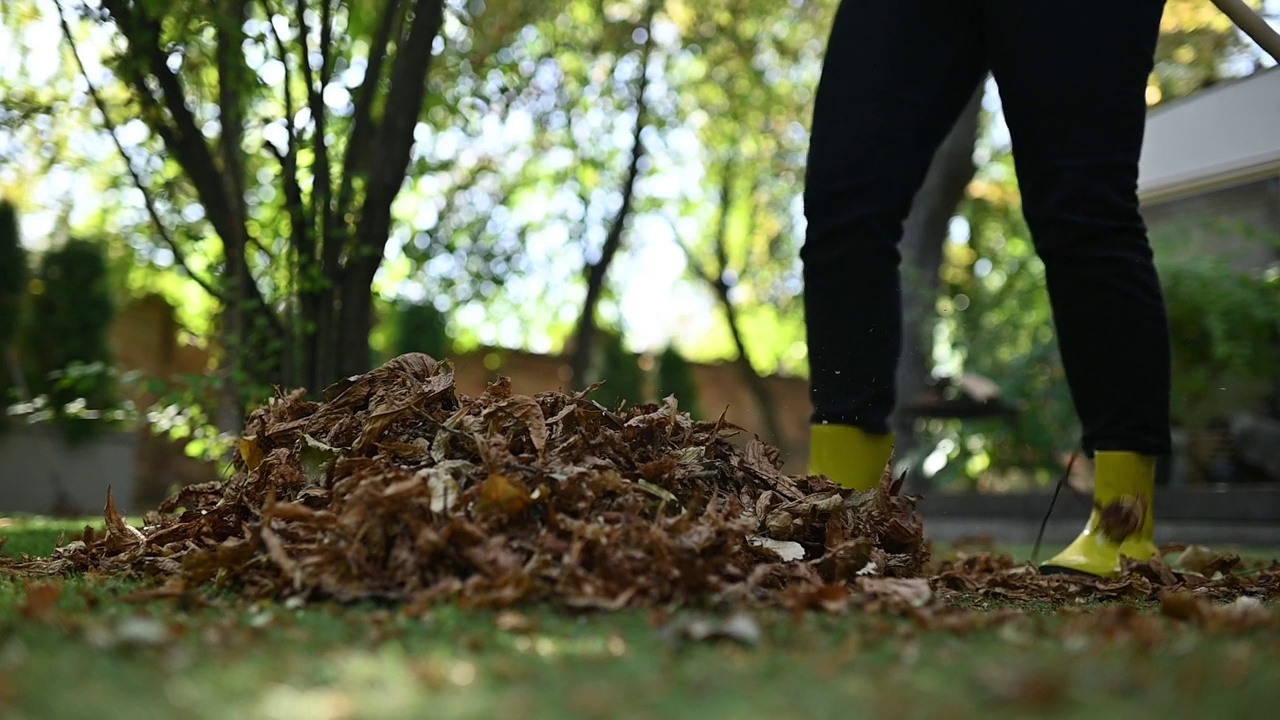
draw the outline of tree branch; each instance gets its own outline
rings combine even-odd
[[[322,59],[318,84],[316,74],[311,66],[309,37],[311,29],[305,18],[305,4],[297,1],[296,16],[300,31],[299,39],[302,61],[301,65],[307,89],[307,98],[314,129],[313,149],[315,154],[312,191],[310,198],[312,222],[317,224],[311,232],[320,233],[320,241],[327,245],[333,241],[324,234],[323,218],[327,217],[332,182],[329,153],[326,137],[327,131],[327,115],[323,99],[323,84],[327,80],[324,65],[328,50],[322,47],[321,52]],[[322,46],[328,34],[325,22],[328,18],[328,0],[324,0],[326,11],[320,22],[325,26],[320,28]],[[324,267],[327,278],[330,271]]]
[[[247,82],[248,69],[245,63],[242,48],[245,36],[243,26],[248,5],[246,0],[222,0],[222,12],[218,13],[217,29],[216,62],[218,69],[218,101],[220,126],[219,143],[222,160],[222,177],[229,206],[234,212],[233,221],[238,227],[245,224],[247,214],[244,201],[245,181],[242,143],[245,123],[243,90]]]
[[[167,65],[168,57],[159,45],[160,23],[139,14],[137,5],[126,0],[102,0],[101,4],[107,10],[130,44],[131,50],[146,65],[146,73],[155,79],[160,87],[164,109],[168,111],[173,123],[153,122],[153,127],[188,173],[217,232],[225,238],[240,238],[246,234],[245,229],[231,227],[225,220],[234,213],[219,175],[218,166],[212,151],[206,143],[193,115],[185,103],[185,95],[180,80]],[[144,75],[136,68],[131,68],[130,80],[139,94],[148,98],[152,97]]]
[[[433,45],[443,20],[443,0],[414,0],[413,17],[405,36],[397,43],[397,51],[392,67],[385,111],[376,133],[380,141],[371,157],[368,187],[359,221],[356,241],[360,247],[347,249],[380,258],[389,234],[391,205],[403,184],[414,141],[414,134],[425,99]]]
[[[239,314],[238,304],[245,302],[278,333],[283,334],[283,324],[265,300],[245,265],[245,250],[254,239],[250,236],[243,211],[244,198],[230,196],[214,152],[205,140],[193,114],[186,104],[186,96],[181,79],[168,65],[169,54],[161,47],[161,23],[146,15],[144,5],[126,0],[101,0],[101,5],[128,42],[128,61],[122,65],[127,82],[131,85],[144,109],[144,118],[155,133],[159,135],[193,184],[211,225],[222,240],[229,278],[236,293],[224,299],[224,307],[231,307]],[[156,81],[162,97],[157,102],[148,83],[148,79]],[[162,114],[167,110],[171,123]]]
[[[574,336],[571,360],[572,382],[576,390],[585,388],[587,371],[590,365],[591,351],[597,327],[595,315],[600,298],[603,293],[608,270],[621,246],[627,221],[631,213],[642,160],[646,152],[642,136],[648,117],[646,94],[649,82],[647,73],[653,40],[647,34],[641,53],[639,76],[635,95],[636,117],[633,131],[631,156],[621,190],[622,201],[611,222],[598,261],[588,264],[586,270],[587,292]],[[646,31],[651,34],[656,3],[650,3],[646,13]]]
[[[356,94],[352,125],[343,162],[343,174],[337,200],[330,214],[338,215],[351,211],[356,176],[365,173],[368,167],[368,149],[376,130],[372,115],[376,94],[393,35],[397,30],[403,17],[400,0],[388,0],[373,43],[370,47],[364,78]]]
[[[284,98],[288,144],[284,153],[280,153],[270,143],[266,143],[281,163],[286,201],[290,219],[292,241],[295,253],[299,258],[314,261],[315,253],[314,236],[305,216],[303,195],[298,175],[297,152],[297,129],[294,122],[295,110],[292,89],[293,77],[289,62],[289,54],[272,21],[277,15],[273,0],[262,0],[268,15],[268,28],[284,70]]]
[[[154,199],[138,173],[133,167],[129,153],[118,138],[116,126],[110,116],[106,104],[97,88],[90,78],[79,52],[60,0],[55,0],[63,35],[68,43],[81,74],[85,81],[94,104],[103,117],[103,121],[114,144],[125,164],[134,185],[142,194],[144,205],[157,232],[173,254],[175,262],[186,274],[211,296],[222,302],[224,297],[211,282],[202,277],[191,268],[184,252],[160,217]]]
[[[696,274],[711,287],[723,309],[738,356],[735,364],[755,399],[763,419],[767,433],[775,444],[781,444],[784,439],[782,427],[777,415],[774,399],[762,377],[750,359],[737,308],[731,298],[732,287],[724,277],[728,268],[728,218],[733,201],[732,184],[735,172],[731,156],[723,165],[720,192],[720,212],[712,238],[713,248],[719,267],[717,272],[698,259],[692,249],[676,236],[676,240]]]

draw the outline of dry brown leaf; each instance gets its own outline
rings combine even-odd
[[[544,453],[548,437],[547,422],[541,407],[534,398],[522,395],[514,395],[489,408],[486,412],[487,415],[509,418],[516,421],[526,429],[539,457]]]
[[[505,610],[497,614],[496,621],[496,626],[501,630],[505,632],[516,633],[527,633],[531,632],[535,629],[536,625],[527,615],[513,610]]]
[[[1234,561],[1187,558],[1204,576],[1154,562],[1127,562],[1122,576],[1106,580],[1042,575],[1032,566],[991,554],[964,553],[932,563],[915,497],[893,493],[894,480],[886,474],[878,488],[863,493],[842,489],[819,477],[788,477],[779,470],[777,450],[755,440],[740,449],[733,437],[742,430],[724,420],[696,422],[669,401],[610,412],[582,393],[519,396],[503,378],[474,398],[457,393],[449,366],[413,353],[327,389],[324,402],[309,402],[301,390],[284,393],[252,411],[245,423],[236,475],[227,481],[183,488],[146,516],[141,532],[124,521],[108,492],[105,533],[85,533],[46,558],[0,558],[0,569],[32,574],[87,572],[148,575],[171,590],[158,596],[188,597],[214,584],[238,590],[247,598],[401,602],[414,613],[444,601],[499,609],[532,602],[598,610],[734,604],[844,613],[850,604],[906,613],[931,626],[964,627],[958,616],[940,611],[957,592],[996,598],[1057,601],[1066,606],[1106,599],[1156,600],[1183,587],[1219,605],[1202,623],[1221,628],[1265,621],[1244,595],[1270,601],[1280,595],[1280,565],[1233,575]],[[1119,513],[1122,526],[1135,527],[1133,514]],[[1178,613],[1179,598],[1165,612]]]
[[[790,562],[804,559],[805,555],[804,547],[795,541],[781,541],[762,536],[749,536],[748,541],[752,547],[761,549],[773,557],[784,562]]]
[[[1192,545],[1187,547],[1173,559],[1171,564],[1175,569],[1185,572],[1190,572],[1210,577],[1220,572],[1226,572],[1239,565],[1241,559],[1238,555],[1217,553],[1204,546],[1198,545]]]
[[[512,518],[523,512],[531,502],[530,492],[519,481],[500,473],[491,473],[481,486],[477,509],[483,513],[495,513]]]
[[[62,584],[54,582],[35,582],[28,579],[24,583],[25,596],[19,607],[19,611],[23,618],[35,621],[45,620],[55,609],[62,592]]]
[[[856,580],[858,589],[875,597],[913,607],[919,608],[929,603],[933,596],[933,592],[927,579],[921,578],[860,577]]]
[[[1198,622],[1206,615],[1207,602],[1188,591],[1177,591],[1163,595],[1161,599],[1161,612],[1165,615],[1181,621],[1191,621]]]
[[[1146,514],[1146,502],[1142,497],[1123,496],[1107,504],[1098,506],[1099,516],[1099,527],[1104,536],[1116,543],[1122,542],[1131,536],[1139,532],[1145,522]]]
[[[110,485],[107,490],[107,498],[104,510],[104,519],[108,536],[112,536],[119,542],[136,543],[145,542],[145,537],[141,531],[126,522],[124,518],[118,511]]]

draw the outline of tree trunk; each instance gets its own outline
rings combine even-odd
[[[248,75],[241,50],[244,37],[243,24],[247,10],[246,0],[232,0],[226,3],[226,14],[219,17],[217,32],[218,99],[221,130],[217,148],[220,171],[218,175],[226,200],[225,207],[211,209],[215,213],[221,211],[225,223],[231,230],[224,239],[227,286],[224,291],[227,302],[223,309],[225,320],[223,327],[226,364],[223,371],[223,415],[220,428],[238,433],[242,426],[246,404],[245,381],[257,376],[262,357],[248,353],[255,324],[249,299],[254,288],[246,257],[248,242],[244,196],[244,162],[242,144],[244,129],[243,94]]]
[[[925,389],[931,366],[933,321],[939,285],[939,271],[950,220],[976,170],[972,158],[977,133],[984,83],[980,83],[955,124],[936,152],[926,177],[913,202],[912,208],[905,222],[902,242],[903,332],[903,349],[897,368],[897,406],[892,421],[897,440],[895,453],[900,465],[908,461],[916,449],[918,440],[913,422],[903,416],[902,407],[911,402]]]
[[[368,144],[369,158],[350,158],[354,165],[343,170],[347,175],[367,166],[368,189],[353,234],[342,232],[325,238],[326,252],[341,247],[346,257],[337,281],[328,288],[331,294],[324,310],[336,305],[333,345],[323,346],[335,355],[333,374],[314,377],[311,392],[317,392],[338,379],[367,371],[371,362],[368,340],[372,325],[372,281],[382,261],[391,228],[391,208],[404,183],[414,141],[414,135],[427,93],[427,80],[432,62],[432,47],[443,21],[443,0],[415,0],[390,70],[390,83],[385,110],[374,134],[378,142]],[[339,216],[346,212],[337,208]],[[366,143],[359,138],[352,142]]]
[[[722,280],[718,280],[715,284],[716,293],[725,312],[727,320],[738,354],[735,364],[752,395],[761,414],[767,436],[766,440],[771,444],[785,450],[786,442],[779,419],[776,404],[765,379],[755,368],[749,357],[746,343],[740,327],[737,310],[730,297],[730,287]]]
[[[592,362],[592,353],[597,332],[596,310],[604,291],[608,270],[622,244],[625,228],[633,207],[635,189],[645,151],[642,135],[647,119],[647,106],[645,96],[648,85],[647,67],[650,55],[651,41],[646,37],[640,61],[640,76],[637,84],[635,101],[636,115],[631,156],[621,190],[622,201],[612,220],[598,260],[586,267],[587,290],[579,320],[573,336],[570,363],[572,388],[582,391],[588,384],[588,372]],[[649,29],[652,25],[652,9],[648,13]]]
[[[725,313],[738,356],[734,364],[756,403],[765,427],[766,440],[776,446],[784,449],[785,442],[776,405],[765,380],[755,368],[749,356],[746,340],[741,328],[738,312],[730,297],[732,288],[725,278],[730,266],[728,247],[728,220],[733,202],[733,186],[736,170],[732,155],[722,166],[719,198],[720,210],[712,241],[716,264],[714,268],[697,257],[689,247],[679,243],[691,268],[714,292]]]

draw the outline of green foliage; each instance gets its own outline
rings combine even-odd
[[[1008,401],[1021,405],[1021,411],[1012,422],[986,419],[927,421],[922,446],[933,448],[934,484],[989,489],[1050,483],[1062,469],[1061,458],[1078,446],[1079,426],[1059,356],[1042,264],[1037,256],[1014,190],[1011,155],[1003,152],[978,174],[974,191],[961,203],[960,214],[967,222],[968,236],[961,242],[949,241],[945,247],[935,355],[941,374],[974,373],[994,379]]]
[[[17,213],[12,204],[0,199],[0,411],[10,403],[12,381],[9,365],[9,351],[14,345],[20,326],[29,274],[26,252],[22,247]],[[0,425],[5,422],[5,414],[0,412]]]
[[[21,312],[29,276],[26,252],[22,246],[17,211],[9,201],[0,200],[0,356],[13,344],[20,325]]]
[[[591,397],[606,407],[613,409],[623,402],[630,406],[642,402],[647,395],[646,390],[647,379],[645,371],[641,368],[638,355],[628,350],[624,345],[622,336],[615,332],[602,330],[597,341],[598,357],[594,377],[605,382]]]
[[[148,394],[156,398],[147,409],[146,421],[151,432],[182,444],[187,456],[215,464],[222,470],[228,470],[235,447],[236,435],[219,428],[217,414],[219,398],[227,395],[227,380],[215,373],[202,375],[186,375],[164,382],[153,379],[147,383]],[[253,404],[264,402],[271,396],[270,389],[247,387],[246,398]],[[239,389],[244,392],[247,386],[241,385]]]
[[[1175,424],[1197,427],[1254,403],[1272,387],[1280,367],[1280,272],[1259,270],[1251,272],[1233,268],[1229,262],[1213,254],[1168,252],[1157,257],[1169,315],[1173,355],[1173,414]]]
[[[458,324],[458,344],[552,349],[572,332],[583,261],[598,253],[630,155],[640,29],[649,3],[638,2],[449,0],[423,107],[411,109],[417,141],[405,181],[374,182],[394,164],[378,160],[392,132],[376,132],[373,146],[354,147],[365,70],[378,48],[384,1],[247,3],[246,23],[234,22],[239,3],[64,2],[65,15],[106,109],[100,113],[63,40],[58,56],[41,52],[60,39],[46,2],[14,0],[2,3],[0,39],[18,60],[0,69],[0,189],[53,216],[66,207],[75,227],[127,239],[146,272],[135,270],[130,287],[162,291],[183,309],[186,327],[208,339],[247,326],[242,344],[255,352],[218,357],[226,382],[257,398],[270,380],[294,386],[338,368],[297,368],[334,353],[320,341],[359,334],[370,312],[335,287],[342,279],[377,277],[378,291],[393,299],[400,283],[426,284]],[[802,234],[798,198],[808,137],[805,129],[835,0],[777,3],[749,0],[655,1],[645,162],[623,255],[677,241],[708,277],[683,277],[689,317],[711,317],[707,278],[728,284],[752,362],[761,371],[805,372],[798,250]],[[934,428],[936,437],[958,439],[948,471],[975,478],[981,467],[1052,467],[1057,448],[1074,437],[1040,278],[1012,203],[982,199],[966,210],[977,229],[970,249],[952,248],[939,328],[947,369],[985,372],[1029,406],[1016,431],[968,424]],[[1208,0],[1169,0],[1152,84],[1166,100],[1223,78],[1240,40]],[[616,325],[648,270],[624,256],[611,273],[600,315]],[[713,327],[691,322],[681,345],[693,360],[732,357],[737,351],[722,319]],[[394,37],[372,97],[372,118],[386,118],[392,97],[404,96],[388,75],[406,44]],[[432,347],[438,335],[395,327],[398,317],[386,327],[405,340],[378,342],[379,351]],[[242,299],[252,317],[235,325],[217,324]],[[362,267],[361,258],[379,255],[388,236],[391,261],[380,269]],[[393,197],[399,197],[388,226],[370,222]],[[128,169],[149,192],[155,207],[144,207]],[[49,168],[46,181],[28,183],[28,168]],[[358,320],[339,324],[329,311],[339,306]],[[176,117],[189,113],[195,133],[175,127]],[[125,7],[138,8],[148,22],[128,22]],[[984,258],[996,269],[980,276],[974,266]],[[723,198],[726,232],[716,237]],[[367,243],[352,242],[368,222]]]
[[[109,285],[108,270],[101,243],[73,238],[63,246],[48,252],[42,257],[31,292],[29,321],[23,335],[22,353],[28,368],[33,394],[47,396],[56,421],[72,440],[89,437],[100,424],[93,413],[109,410],[117,403],[108,342],[108,335],[115,308]]]
[[[404,301],[395,306],[391,319],[391,348],[394,355],[416,352],[424,353],[436,359],[444,359],[451,350],[451,344],[447,329],[447,317],[429,302],[417,303]]]
[[[696,418],[702,417],[697,383],[692,371],[692,366],[673,346],[669,346],[661,355],[658,360],[656,384],[658,399],[672,395],[676,397],[680,410]]]

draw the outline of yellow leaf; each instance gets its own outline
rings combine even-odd
[[[255,471],[264,459],[264,453],[255,436],[245,436],[239,439],[238,445],[240,454],[250,471]]]
[[[529,492],[519,481],[499,473],[491,473],[481,486],[481,494],[477,504],[481,512],[502,514],[510,518],[522,513],[532,501]]]

